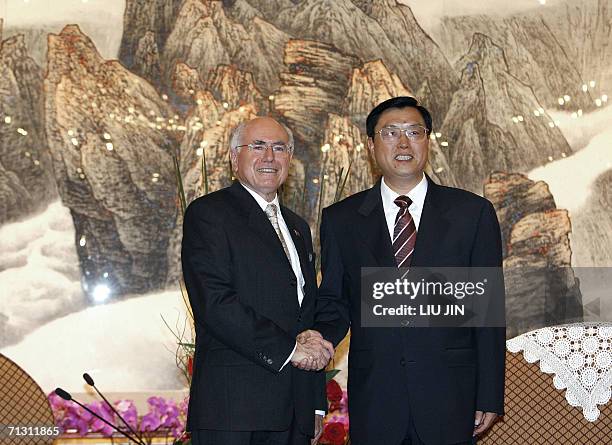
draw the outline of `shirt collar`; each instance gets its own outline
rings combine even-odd
[[[278,194],[275,195],[274,199],[270,202],[267,201],[256,192],[254,191],[246,185],[241,182],[239,183],[244,187],[246,191],[250,193],[264,212],[266,208],[269,204],[275,204],[279,213],[280,213],[280,206],[278,196]]]
[[[428,187],[428,183],[425,175],[423,174],[421,181],[411,190],[406,194],[411,200],[414,205],[421,209],[422,209],[426,195]],[[394,204],[394,200],[400,195],[389,187],[385,182],[384,176],[381,181],[381,196],[384,203]]]

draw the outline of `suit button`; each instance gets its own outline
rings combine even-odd
[[[273,360],[272,359],[268,359],[267,362],[270,366],[271,365],[273,364]]]
[[[400,362],[400,364],[403,368],[406,364],[406,362],[405,358],[401,358],[399,364]]]
[[[290,284],[292,287],[296,287],[297,283],[297,280],[294,278],[290,280]]]

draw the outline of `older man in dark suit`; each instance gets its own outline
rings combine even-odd
[[[504,329],[491,327],[469,328],[368,328],[361,325],[361,267],[502,267],[500,230],[494,209],[489,201],[466,191],[438,185],[423,173],[427,163],[432,121],[429,112],[412,97],[396,97],[379,104],[367,117],[368,147],[384,176],[373,188],[354,195],[325,209],[322,216],[321,232],[323,280],[319,290],[319,305],[314,329],[302,335],[314,338],[321,336],[336,345],[351,330],[348,385],[351,445],[449,444],[472,443],[473,436],[484,432],[503,411],[504,373]]]
[[[324,372],[310,372],[297,367],[322,369],[333,354],[332,344],[316,336],[296,342],[297,335],[313,325],[317,291],[310,229],[304,220],[278,202],[277,190],[286,179],[293,150],[291,132],[272,118],[258,118],[237,127],[231,140],[231,163],[237,180],[233,185],[195,200],[185,212],[182,251],[183,274],[194,314],[196,333],[196,348],[187,424],[195,445],[306,444],[321,432],[322,416],[326,407]]]

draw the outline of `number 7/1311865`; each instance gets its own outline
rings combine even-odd
[[[35,426],[31,425],[0,425],[0,437],[8,437],[43,436],[47,437],[52,436],[58,436],[62,433],[58,426],[38,425]]]

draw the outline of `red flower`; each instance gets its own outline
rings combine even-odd
[[[342,402],[330,402],[328,407],[328,411],[331,413],[342,410],[343,406]]]
[[[327,397],[330,403],[336,405],[340,402],[343,396],[342,390],[340,386],[334,379],[330,379],[326,386]]]
[[[191,376],[193,376],[193,357],[191,356],[188,357],[187,368],[188,374]]]
[[[320,440],[320,444],[335,445],[344,445],[346,437],[346,432],[342,423],[338,422],[333,422],[325,424],[323,433]]]

